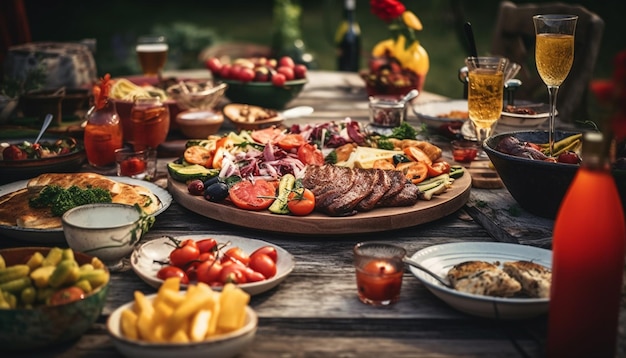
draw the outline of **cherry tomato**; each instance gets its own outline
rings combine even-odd
[[[61,289],[53,293],[49,300],[49,305],[60,305],[76,301],[81,300],[85,297],[85,292],[81,288],[74,286]]]
[[[171,277],[176,277],[180,278],[180,284],[189,284],[189,279],[185,271],[179,267],[173,266],[163,266],[157,273],[157,278],[164,280]]]
[[[445,173],[449,173],[450,171],[450,164],[445,161],[437,161],[428,166],[428,174],[430,177],[434,177]]]
[[[171,265],[183,268],[192,261],[198,259],[200,252],[198,247],[195,241],[191,239],[187,239],[182,242],[170,253],[169,257]]]
[[[126,176],[131,176],[139,174],[146,170],[146,162],[138,158],[134,157],[125,160],[120,163],[120,171],[121,175]]]
[[[202,282],[210,285],[215,282],[218,282],[220,278],[220,274],[223,268],[221,264],[216,260],[212,261],[206,261],[199,264],[196,268],[196,273],[198,282]]]
[[[300,134],[292,133],[288,133],[290,134],[286,134],[279,139],[277,143],[278,146],[288,151],[299,147],[308,141]]]
[[[301,162],[305,164],[318,165],[324,165],[324,159],[323,155],[321,151],[317,149],[317,147],[309,143],[305,143],[298,148],[297,154],[298,158]]]
[[[10,145],[4,149],[2,153],[3,157],[3,160],[22,160],[27,159],[27,154],[18,147],[15,145]]]
[[[581,159],[576,152],[571,151],[567,151],[562,153],[557,157],[557,162],[561,163],[576,164],[580,164],[581,160]]]
[[[248,267],[247,267],[244,273],[246,277],[247,282],[257,282],[262,281],[267,279],[260,273]]]
[[[241,284],[247,282],[246,275],[245,276],[246,267],[242,265],[235,263],[231,263],[223,267],[220,273],[220,277],[219,281],[224,284],[229,283]]]
[[[268,245],[269,246],[264,246],[257,249],[250,255],[250,259],[251,258],[259,254],[264,254],[268,256],[275,262],[277,262],[278,256],[278,252],[276,248]]]
[[[242,209],[257,211],[267,209],[272,203],[276,194],[275,186],[263,179],[258,179],[253,182],[246,180],[239,181],[230,188],[229,193],[229,197],[234,205]]]
[[[408,162],[404,163],[400,163],[397,165],[397,169],[402,171],[406,178],[414,184],[418,184],[427,178],[428,174],[428,165],[423,162]]]
[[[200,251],[200,253],[215,252],[217,248],[217,241],[213,238],[208,238],[206,239],[198,240],[196,243]]]
[[[287,80],[285,75],[281,73],[275,73],[272,77],[271,81],[273,85],[277,87],[281,87],[285,85],[285,83]]]
[[[223,257],[227,259],[233,260],[242,264],[246,266],[249,264],[250,260],[250,256],[246,253],[239,247],[233,247],[231,248],[230,248],[225,252]]]
[[[315,197],[312,191],[308,189],[304,188],[299,188],[290,192],[288,196],[288,203],[287,201],[288,208],[291,214],[298,216],[304,216],[310,214],[315,208]]]
[[[258,253],[253,258],[252,256],[250,261],[249,268],[260,273],[265,277],[270,278],[276,275],[277,270],[276,263],[267,255],[262,253]]]

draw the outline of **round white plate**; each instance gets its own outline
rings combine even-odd
[[[278,246],[264,241],[235,236],[225,235],[192,235],[175,237],[178,240],[192,239],[198,241],[207,238],[215,238],[220,244],[230,242],[230,247],[239,247],[245,252],[250,254],[255,250],[263,246],[269,245],[274,247],[278,250],[277,268],[277,272],[275,276],[266,280],[238,285],[245,291],[251,295],[255,295],[272,289],[285,279],[292,271],[295,265],[294,258],[289,252]],[[173,249],[172,242],[168,237],[162,237],[146,242],[135,249],[131,256],[131,265],[135,273],[147,283],[155,288],[159,288],[164,281],[156,277],[160,268],[164,266],[161,262],[167,262],[170,253]],[[215,290],[221,290],[221,287],[214,287]]]
[[[0,225],[0,236],[5,236],[19,241],[35,243],[50,244],[66,244],[65,238],[62,227],[51,229],[34,229],[15,226],[10,226]],[[107,176],[107,178],[120,182],[133,185],[139,185],[148,189],[157,196],[160,202],[160,208],[151,216],[156,216],[163,212],[171,205],[172,197],[168,191],[157,185],[150,182],[127,177]],[[28,180],[23,180],[0,186],[0,197],[18,190],[25,188]]]
[[[418,251],[411,258],[442,277],[446,277],[448,271],[455,265],[466,261],[477,260],[490,262],[499,261],[499,263],[522,260],[531,261],[551,269],[552,259],[552,251],[520,244],[485,242],[470,242],[466,243],[451,243],[431,246]],[[467,314],[488,318],[507,319],[525,319],[534,317],[548,312],[549,298],[509,298],[493,297],[464,293],[445,287],[427,274],[410,266],[411,273],[423,283],[430,292],[444,301],[452,307]]]
[[[413,105],[412,108],[415,114],[419,120],[430,128],[437,129],[441,126],[446,124],[463,123],[470,121],[466,118],[460,118],[438,117],[439,116],[444,116],[448,114],[452,111],[461,111],[466,112],[468,111],[467,100],[450,100],[448,101],[429,102],[427,103]]]
[[[549,119],[549,105],[544,103],[534,103],[526,101],[519,101],[514,104],[519,107],[525,107],[533,109],[536,113],[534,114],[520,114],[503,111],[500,120],[498,121],[498,125],[519,128],[535,128],[543,124],[547,120]]]

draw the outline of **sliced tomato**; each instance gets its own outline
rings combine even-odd
[[[430,177],[434,177],[445,173],[449,173],[451,168],[450,164],[445,161],[437,161],[428,166],[428,176]]]
[[[428,170],[429,166],[423,162],[407,162],[398,164],[397,169],[398,170],[402,171],[406,178],[414,184],[417,184],[425,180],[428,176]]]
[[[322,152],[314,145],[309,143],[305,143],[298,148],[297,154],[298,158],[301,162],[305,164],[318,165],[324,165],[324,158]]]
[[[257,142],[263,144],[271,143],[275,143],[278,138],[283,135],[283,131],[275,127],[269,127],[264,129],[256,130],[250,133],[251,137]]]
[[[298,148],[304,144],[309,142],[300,134],[296,133],[288,133],[279,138],[277,145],[283,149],[289,151],[293,149]]]
[[[276,194],[276,190],[274,185],[267,181],[262,179],[258,179],[253,182],[248,180],[243,180],[233,185],[229,191],[229,197],[234,205],[242,209],[258,211],[266,209],[273,203]]]
[[[308,189],[304,188],[298,188],[290,192],[288,196],[288,203],[287,201],[288,208],[291,214],[298,216],[304,216],[310,214],[315,208],[315,197],[312,191]]]
[[[403,152],[411,159],[417,162],[423,162],[427,164],[428,165],[432,164],[432,160],[430,158],[424,151],[417,147],[412,146],[408,146],[403,149]]]

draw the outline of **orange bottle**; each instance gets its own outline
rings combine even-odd
[[[547,357],[615,357],[626,239],[626,231],[623,207],[603,148],[602,135],[598,133],[586,133],[583,147],[583,161],[562,202],[554,224],[553,239],[552,283],[549,310],[547,349]]]
[[[108,95],[110,87],[110,76],[108,73],[101,81],[99,86],[94,87],[94,105],[89,111],[87,115],[88,120],[85,128],[84,137],[84,143],[87,159],[90,165],[97,167],[103,167],[115,164],[115,150],[121,148],[123,144],[122,129],[120,120],[116,110],[114,102],[108,100]]]

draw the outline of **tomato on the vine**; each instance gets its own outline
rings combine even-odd
[[[246,275],[245,276],[246,267],[237,263],[232,262],[222,267],[222,269],[220,273],[220,277],[219,281],[224,284],[229,283],[241,284],[247,282]]]
[[[276,275],[277,269],[276,264],[267,254],[260,253],[251,258],[249,266],[251,269],[260,273],[266,278],[270,278]]]
[[[220,282],[220,274],[222,270],[222,264],[216,260],[213,261],[206,261],[202,263],[196,267],[196,274],[198,282],[202,282],[210,285],[215,282]]]
[[[254,251],[250,256],[251,260],[255,255],[262,254],[264,254],[268,256],[275,262],[277,262],[278,256],[278,252],[276,248],[272,246],[267,245],[259,248]]]
[[[231,247],[225,252],[224,252],[222,264],[226,260],[233,260],[242,264],[246,266],[249,264],[250,260],[250,256],[246,253],[239,247]]]
[[[189,284],[189,279],[185,271],[179,267],[173,266],[163,266],[157,273],[157,278],[164,280],[171,277],[176,277],[180,278],[180,284]]]
[[[187,239],[182,242],[170,253],[169,257],[171,265],[179,267],[184,267],[192,261],[197,259],[200,255],[200,251],[197,245],[195,240]]]
[[[315,197],[312,191],[306,188],[297,188],[290,192],[288,196],[288,203],[287,201],[288,208],[291,214],[298,216],[304,216],[310,214],[315,208]]]
[[[213,238],[205,238],[207,239],[198,240],[196,243],[200,251],[200,253],[212,252],[216,251],[217,247],[217,241]]]

